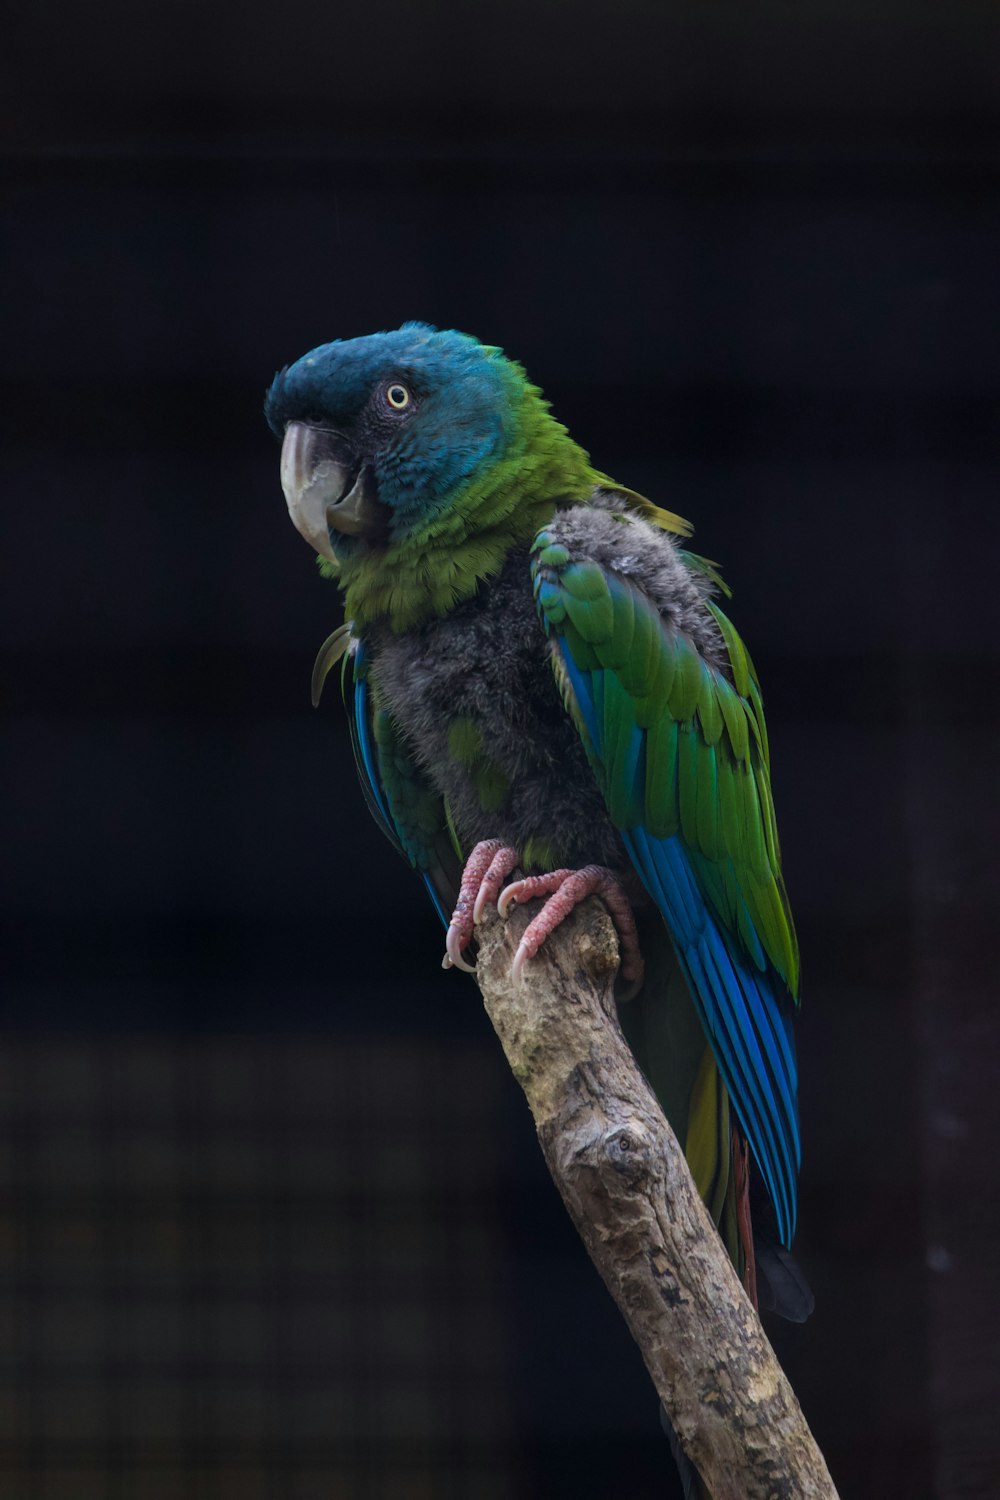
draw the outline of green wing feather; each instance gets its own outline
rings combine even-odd
[[[649,600],[625,583],[617,586],[596,562],[571,562],[565,550],[543,532],[536,542],[535,587],[546,625],[565,640],[575,665],[583,670],[605,669],[594,700],[599,707],[601,748],[592,760],[614,822],[623,829],[641,824],[653,838],[665,839],[680,831],[701,885],[719,921],[738,934],[750,958],[762,969],[766,958],[796,996],[799,978],[798,947],[782,875],[771,787],[768,745],[759,685],[750,657],[733,625],[716,605],[708,603],[725,647],[728,671],[707,663],[686,635],[666,629]],[[634,726],[644,730],[644,776],[630,757],[630,737]],[[570,693],[567,700],[586,741],[589,736]]]

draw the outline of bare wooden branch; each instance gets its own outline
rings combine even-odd
[[[506,923],[491,909],[479,931],[477,974],[488,1013],[531,1109],[546,1162],[581,1237],[638,1344],[650,1375],[684,1449],[717,1500],[836,1500],[836,1490],[795,1398],[694,1186],[679,1144],[637,1066],[619,1028],[612,991],[618,960],[615,932],[602,906],[591,899],[548,939],[520,985],[510,975],[511,959],[534,905],[515,911]]]

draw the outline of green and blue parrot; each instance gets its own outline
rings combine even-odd
[[[717,599],[726,592],[714,567],[684,547],[688,524],[596,470],[517,363],[467,335],[410,322],[397,330],[322,345],[276,375],[266,400],[266,419],[282,443],[281,480],[291,518],[343,592],[346,621],[321,649],[314,675],[314,700],[339,660],[362,787],[376,821],[421,877],[448,933],[445,965],[465,966],[484,901],[547,897],[515,960],[521,968],[575,903],[595,891],[606,901],[621,938],[621,1025],[686,1153],[695,1182],[751,1295],[796,1320],[808,1314],[812,1298],[787,1250],[794,1234],[800,1148],[792,1019],[798,1003],[799,954],[782,874],[760,687],[747,650]]]

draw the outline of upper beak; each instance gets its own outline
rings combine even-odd
[[[338,562],[330,538],[330,528],[352,536],[370,530],[376,518],[375,503],[365,472],[354,453],[340,434],[298,421],[287,424],[282,448],[280,470],[283,493],[294,525],[315,550],[333,562]]]

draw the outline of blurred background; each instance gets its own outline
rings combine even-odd
[[[844,1497],[944,1500],[1000,1494],[996,932],[998,698],[996,405],[998,390],[998,11],[990,4],[581,1],[264,6],[39,2],[7,20],[0,82],[3,476],[4,831],[0,1061],[0,1497],[5,1500],[416,1500],[425,1497],[651,1497],[672,1494],[667,1451],[641,1361],[563,1212],[472,981],[439,968],[443,937],[419,886],[368,821],[335,692],[313,713],[308,682],[315,649],[340,619],[339,599],[288,522],[260,402],[273,371],[317,343],[421,318],[473,332],[519,357],[600,467],[694,520],[699,550],[722,562],[765,688],[786,867],[805,958],[800,1048],[805,1152],[798,1251],[818,1297],[810,1323],[769,1329]]]

